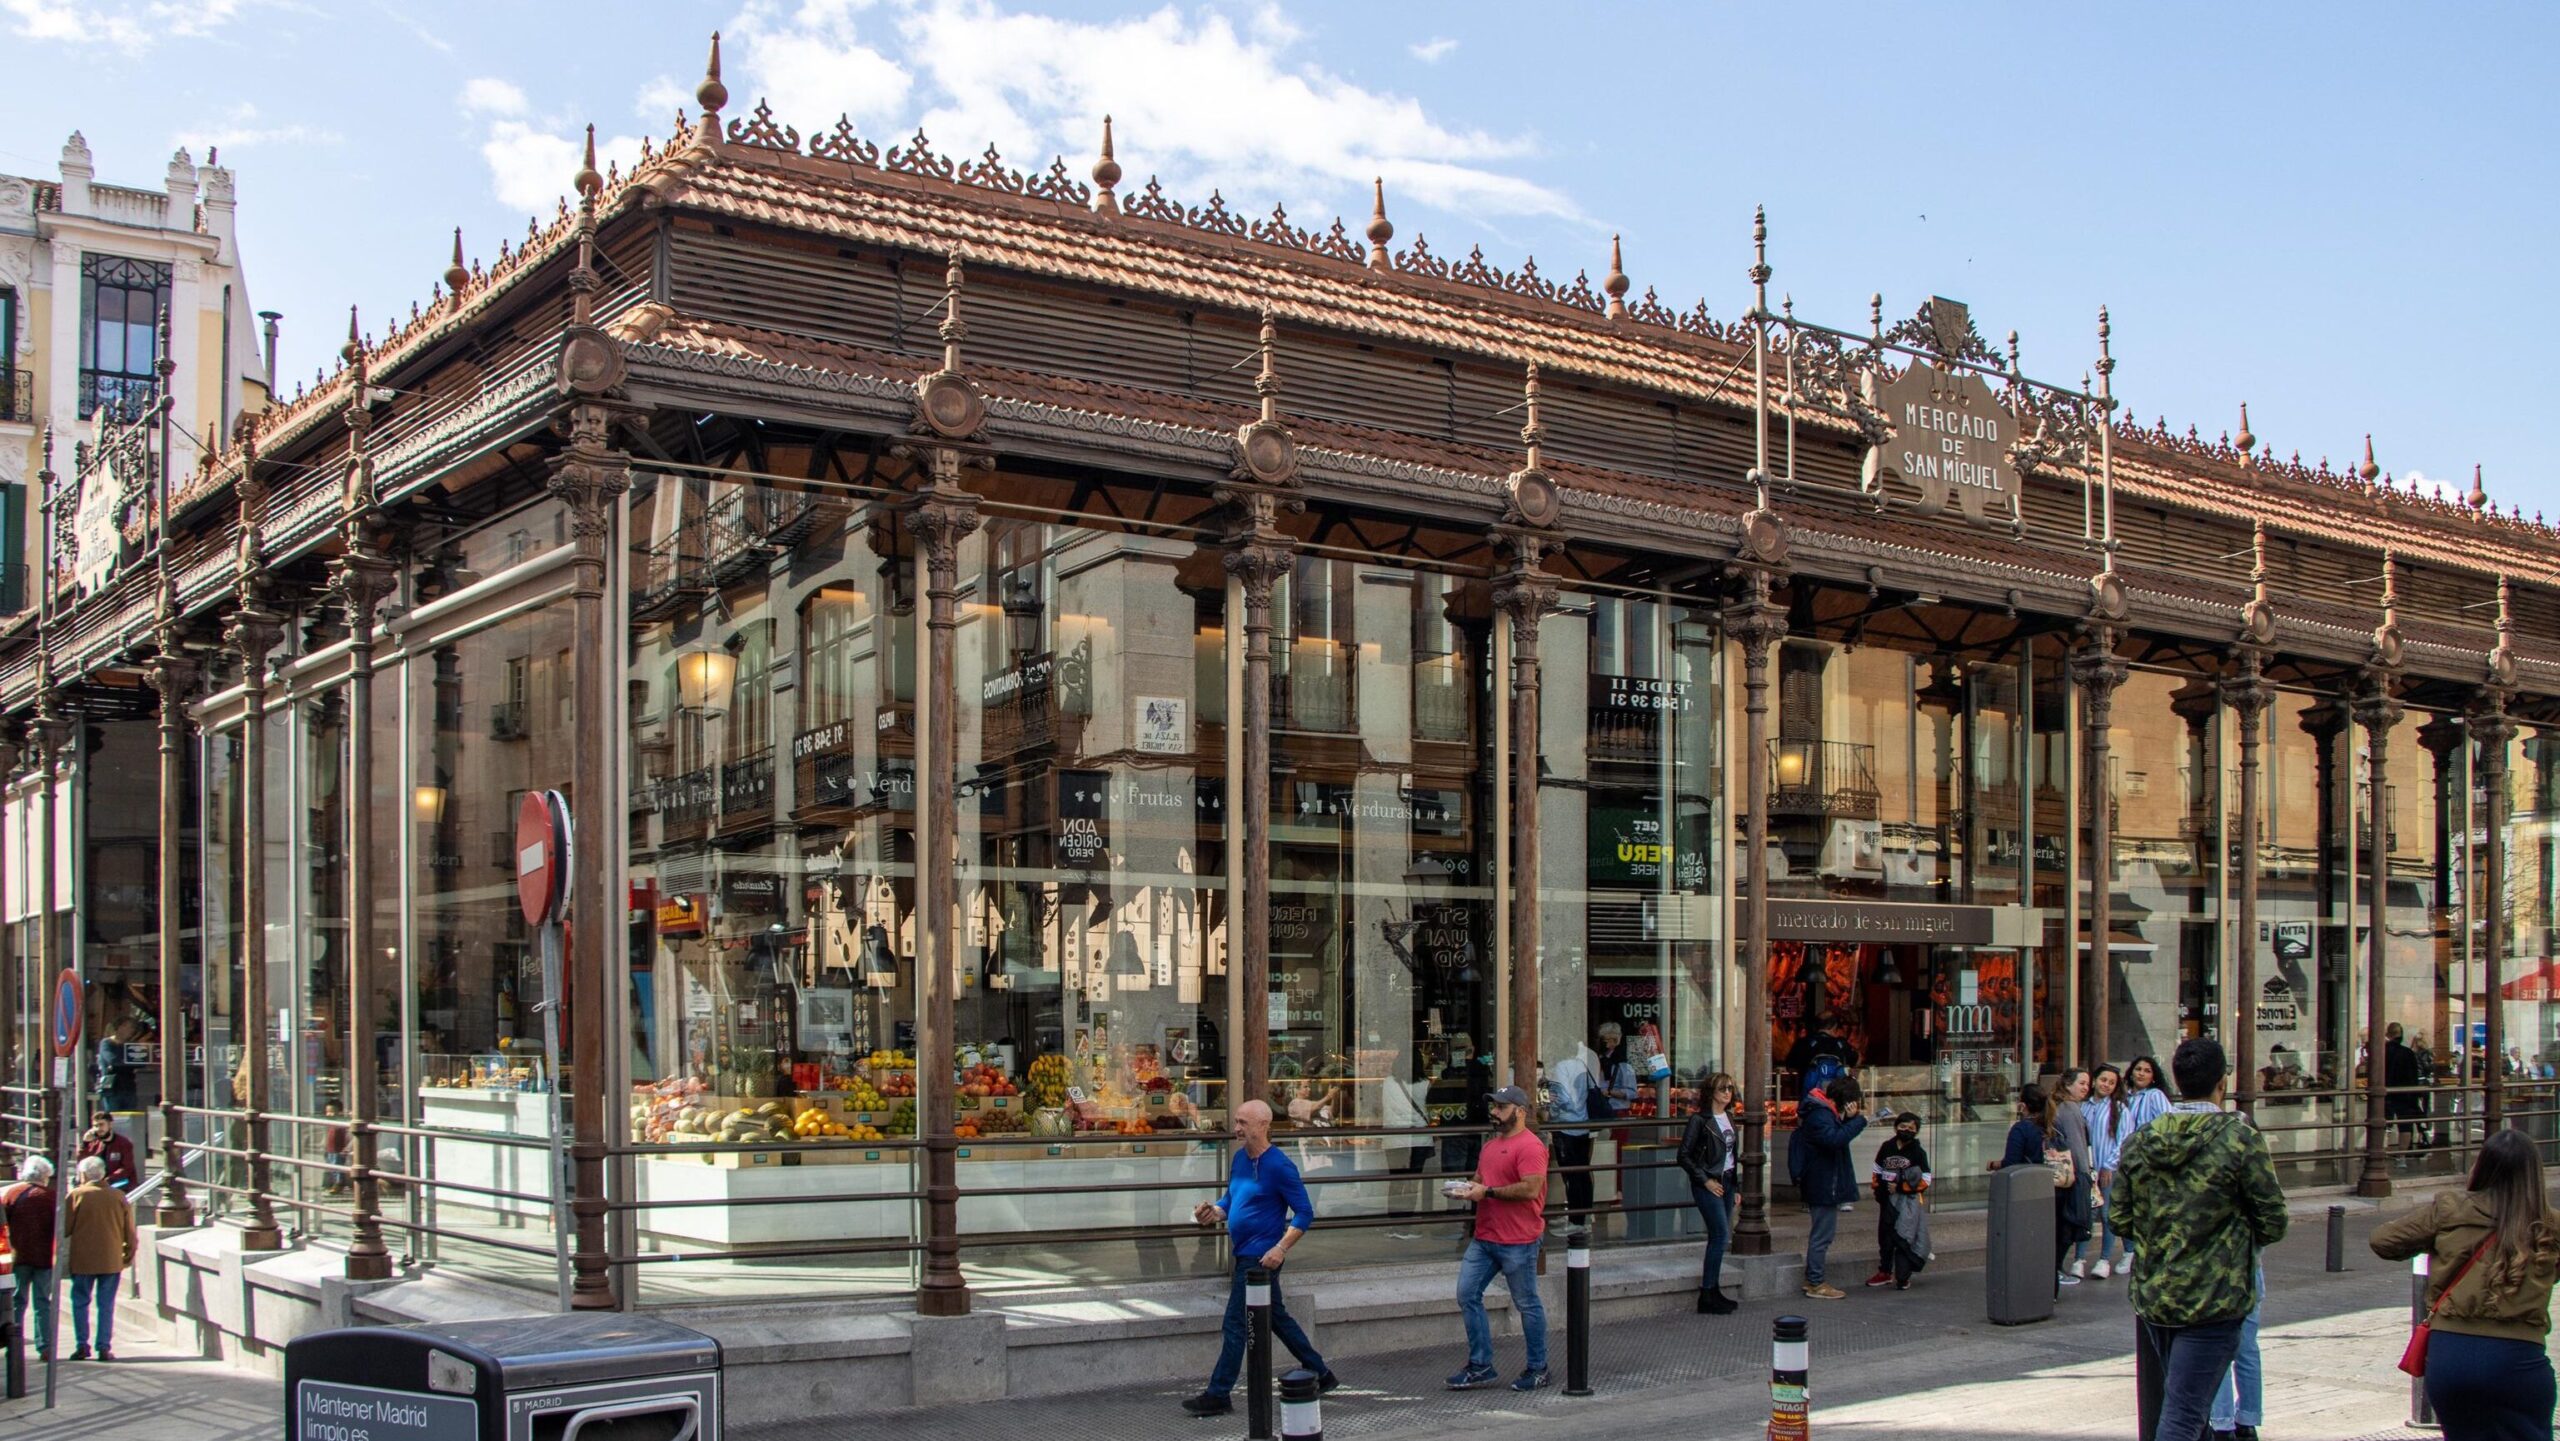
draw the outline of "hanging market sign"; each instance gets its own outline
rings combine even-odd
[[[1880,500],[1900,500],[1922,515],[1942,514],[1952,502],[1970,524],[2016,526],[2020,521],[2021,478],[2009,452],[2018,440],[2017,422],[1978,373],[1945,369],[1916,358],[1906,370],[1882,384],[1873,401],[1893,430],[1892,438],[1871,448],[1862,468],[1862,487]]]
[[[1784,900],[1768,900],[1768,935],[1774,939],[1860,942],[1917,941],[1955,945],[1985,945],[1993,939],[1993,907],[1985,906],[1842,901]]]
[[[1108,865],[1108,809],[1110,777],[1101,771],[1060,771],[1057,778],[1058,795],[1057,864],[1073,869],[1091,869]]]

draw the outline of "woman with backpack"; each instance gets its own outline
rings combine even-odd
[[[2379,1227],[2369,1241],[2375,1255],[2390,1262],[2428,1254],[2428,1341],[2419,1357],[2426,1391],[2448,1441],[2547,1441],[2553,1434],[2556,1379],[2547,1352],[2551,1296],[2560,1272],[2560,1215],[2550,1207],[2537,1148],[2523,1133],[2510,1127],[2488,1139],[2474,1165],[2465,1190],[2441,1193],[2424,1209],[2409,1211]]]

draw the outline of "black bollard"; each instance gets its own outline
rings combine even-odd
[[[11,1315],[0,1311],[0,1396],[11,1400],[22,1399],[28,1394],[20,1333]],[[6,1306],[14,1297],[10,1288],[0,1287],[0,1306]]]
[[[2422,1251],[2412,1259],[2412,1326],[2427,1320],[2427,1293],[2430,1271],[2430,1255]],[[2426,1392],[2424,1377],[2416,1376],[2410,1380],[2410,1427],[2432,1429],[2438,1425]]]
[[[2333,1274],[2345,1270],[2344,1256],[2344,1231],[2345,1209],[2342,1205],[2332,1205],[2327,1208],[2326,1255],[2325,1269]]]
[[[1592,1394],[1590,1383],[1591,1298],[1590,1289],[1590,1235],[1588,1229],[1575,1229],[1567,1234],[1566,1357],[1565,1396],[1586,1397]]]
[[[1770,1391],[1771,1399],[1768,1441],[1810,1441],[1808,1323],[1802,1316],[1779,1316],[1773,1324],[1773,1346]]]
[[[1319,1375],[1301,1366],[1291,1371],[1280,1383],[1282,1441],[1322,1441],[1321,1384]]]
[[[1271,1273],[1257,1265],[1246,1272],[1246,1294],[1249,1328],[1249,1340],[1246,1377],[1248,1441],[1269,1441],[1272,1436],[1272,1390]]]

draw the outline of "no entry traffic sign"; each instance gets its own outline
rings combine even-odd
[[[539,926],[554,917],[565,887],[570,845],[566,801],[555,791],[527,792],[520,803],[515,832],[517,880],[521,908],[528,925]]]
[[[82,1029],[84,1004],[82,983],[75,971],[65,968],[57,977],[52,1030],[54,1053],[57,1057],[71,1057],[77,1049]]]

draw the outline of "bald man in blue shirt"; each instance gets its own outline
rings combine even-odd
[[[1183,1403],[1186,1413],[1204,1418],[1231,1412],[1230,1394],[1241,1368],[1248,1337],[1246,1276],[1255,1267],[1270,1273],[1271,1332],[1306,1369],[1318,1373],[1321,1391],[1331,1392],[1339,1381],[1282,1302],[1279,1274],[1290,1250],[1312,1226],[1315,1210],[1294,1161],[1271,1142],[1272,1111],[1266,1103],[1253,1099],[1236,1107],[1231,1127],[1239,1145],[1231,1159],[1229,1183],[1219,1199],[1196,1206],[1193,1219],[1203,1227],[1225,1224],[1230,1234],[1232,1253],[1231,1287],[1224,1319],[1222,1348],[1205,1391]]]

